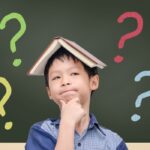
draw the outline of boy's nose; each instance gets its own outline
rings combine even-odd
[[[70,85],[71,83],[69,79],[69,77],[63,77],[62,80],[62,86]]]
[[[62,86],[70,85],[70,83],[68,81],[67,83],[63,83]]]

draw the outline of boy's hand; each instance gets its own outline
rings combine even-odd
[[[71,99],[66,103],[62,100],[60,100],[61,104],[61,120],[63,120],[63,121],[68,123],[74,126],[75,128],[75,126],[81,119],[85,114],[85,112],[80,103],[80,101],[78,97],[71,98],[70,96]]]

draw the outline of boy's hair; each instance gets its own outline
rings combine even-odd
[[[49,87],[48,82],[48,76],[49,68],[50,68],[52,64],[55,59],[60,59],[64,57],[65,56],[67,56],[68,59],[72,58],[74,61],[75,62],[80,61],[83,66],[89,77],[89,78],[97,74],[98,74],[98,70],[97,67],[91,68],[82,62],[76,57],[65,49],[66,48],[60,47],[49,59],[47,62],[46,66],[45,67],[44,74],[45,80],[45,84],[48,88]]]

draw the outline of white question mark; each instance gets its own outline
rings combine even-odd
[[[150,90],[145,92],[144,92],[140,94],[137,98],[135,102],[135,107],[138,108],[140,107],[143,100],[144,99],[148,97],[150,97]],[[136,75],[134,80],[136,81],[134,82],[139,82],[140,81],[142,77],[150,76],[150,71],[142,71]],[[141,116],[137,114],[133,114],[131,117],[131,120],[134,122],[136,122],[140,120],[141,118]]]

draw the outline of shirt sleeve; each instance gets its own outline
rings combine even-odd
[[[56,140],[53,136],[49,134],[45,131],[42,129],[41,128],[39,125],[33,125],[30,129],[27,141],[25,146],[25,150],[54,150],[56,144]]]
[[[116,150],[128,150],[128,149],[124,141],[121,141]]]

